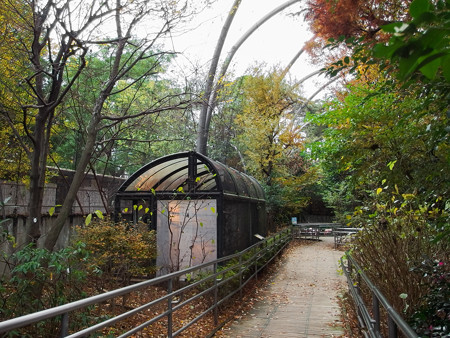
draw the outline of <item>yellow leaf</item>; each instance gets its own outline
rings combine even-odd
[[[376,191],[376,193],[377,195],[381,193],[383,189],[382,188],[378,188]]]
[[[96,214],[98,218],[103,219],[104,219],[103,213],[99,210],[96,210],[95,213]]]
[[[89,225],[92,219],[92,214],[88,214],[85,220],[85,225]]]

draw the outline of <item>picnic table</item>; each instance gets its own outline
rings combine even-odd
[[[347,244],[350,240],[351,242],[351,237],[363,229],[361,228],[355,228],[343,227],[341,228],[336,228],[333,230],[334,240],[334,246],[336,250],[339,245]]]
[[[293,232],[294,238],[301,239],[319,240],[321,235],[324,236],[328,235],[332,235],[333,229],[341,224],[335,223],[294,223],[293,226]]]

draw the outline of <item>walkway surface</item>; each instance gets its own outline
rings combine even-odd
[[[338,262],[343,252],[334,249],[332,237],[322,237],[320,241],[303,241],[298,245],[292,242],[277,272],[263,289],[263,293],[250,311],[223,332],[226,337],[337,337],[343,336],[343,330],[340,323],[340,312],[337,302],[338,295],[345,286],[345,278],[338,273]]]

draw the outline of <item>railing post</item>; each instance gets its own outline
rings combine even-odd
[[[388,322],[389,338],[397,338],[398,336],[398,329],[396,324],[393,320],[390,314],[388,314]]]
[[[168,321],[167,334],[168,338],[172,338],[173,324],[172,302],[172,298],[174,298],[170,295],[168,298]],[[168,286],[167,290],[168,294],[171,294],[172,293],[173,289],[173,280],[171,277],[168,281]]]
[[[64,313],[62,316],[61,321],[61,333],[60,337],[65,337],[68,335],[69,327],[69,315],[68,313]]]
[[[380,332],[380,314],[379,301],[377,297],[373,291],[372,294],[372,308],[374,320],[374,330],[376,334],[379,334]]]
[[[238,274],[239,280],[240,298],[242,299],[243,295],[242,288],[242,274],[243,270],[242,267],[242,254],[240,254],[239,257],[239,270]]]
[[[258,260],[259,252],[257,252],[254,259],[255,276],[255,280],[258,281]]]
[[[218,290],[217,275],[214,279],[214,320],[214,325],[217,326],[218,324],[218,305],[217,307],[218,300]],[[214,275],[217,273],[217,263],[214,263],[214,269],[213,267]]]
[[[369,324],[364,321],[363,312],[362,313],[361,305],[360,304],[356,306],[356,308],[357,316],[361,326],[362,323],[363,328]],[[355,283],[354,283],[353,287],[355,290],[358,298],[361,298],[361,291],[359,285],[361,285],[357,282]],[[366,329],[369,329],[367,326]]]
[[[348,267],[348,271],[351,276],[352,270],[352,262],[350,258],[351,257],[347,257]]]

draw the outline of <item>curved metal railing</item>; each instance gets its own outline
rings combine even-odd
[[[398,331],[401,331],[406,338],[415,338],[419,336],[416,333],[403,319],[390,304],[384,296],[369,279],[362,269],[348,251],[341,259],[341,264],[348,283],[349,291],[355,303],[357,310],[359,323],[362,328],[365,337],[378,338],[383,337],[380,330],[381,324],[380,305],[384,308],[387,314],[388,334],[388,338],[394,338],[398,336]],[[361,296],[360,289],[360,285],[358,281],[363,281],[369,289],[372,295],[372,311],[370,312]],[[347,265],[344,264],[345,257],[347,260]],[[353,276],[356,275],[356,281]]]
[[[160,304],[165,304],[165,310],[128,331],[121,333],[120,337],[127,337],[163,319],[167,319],[167,337],[176,336],[191,326],[209,313],[213,313],[215,328],[222,326],[218,321],[218,308],[234,295],[242,290],[253,278],[257,279],[259,272],[283,250],[292,238],[290,229],[285,229],[274,236],[264,239],[241,252],[206,263],[122,288],[56,307],[8,320],[0,322],[0,333],[5,333],[60,316],[60,327],[55,327],[55,332],[60,332],[60,337],[83,337],[100,330],[111,327],[121,321]],[[165,285],[167,292],[164,296],[103,321],[75,332],[69,332],[69,324],[70,314],[75,311],[120,297],[156,285]],[[173,321],[173,314],[178,310],[205,295],[211,295],[212,302],[208,308],[200,313],[196,313],[194,318],[180,327],[175,328]],[[174,291],[174,286],[187,276],[196,276],[205,276],[201,278],[194,278],[183,286]],[[186,296],[188,292],[195,289],[200,291],[189,297]],[[227,288],[227,292],[219,292],[225,284]],[[231,284],[234,288],[229,290]]]

